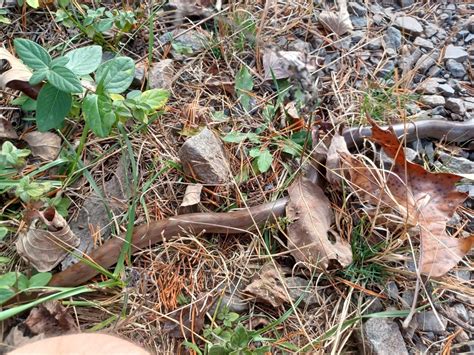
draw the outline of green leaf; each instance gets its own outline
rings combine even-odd
[[[69,93],[82,93],[83,89],[79,79],[77,77],[71,70],[65,67],[57,66],[49,70],[47,77],[49,82],[58,89],[64,92]]]
[[[262,173],[266,172],[270,168],[273,161],[273,157],[269,150],[265,149],[261,151],[257,148],[253,148],[249,153],[251,157],[256,158],[257,160],[257,164],[258,170]]]
[[[251,335],[250,334],[247,330],[242,324],[238,324],[233,333],[230,341],[233,346],[238,349],[244,348],[247,347],[247,346],[251,339]]]
[[[72,99],[71,95],[62,91],[48,83],[43,86],[40,92],[37,101],[36,122],[39,131],[44,132],[53,128],[59,128],[62,124],[72,105]]]
[[[229,350],[227,350],[225,346],[219,345],[212,345],[209,347],[208,354],[209,355],[227,355],[230,353]]]
[[[65,7],[69,4],[70,0],[59,0],[58,2],[61,7]]]
[[[31,68],[36,70],[49,68],[51,62],[51,58],[45,49],[31,40],[18,38],[14,40],[14,46],[17,54],[24,63]]]
[[[49,71],[49,69],[41,69],[36,71],[32,74],[32,75],[29,80],[29,83],[32,85],[36,85],[40,83],[46,79]]]
[[[97,31],[100,32],[104,32],[110,30],[113,26],[113,19],[109,18],[107,19],[103,19],[101,20],[94,26]]]
[[[4,257],[0,256],[0,264],[8,264],[11,260],[10,258],[6,257]]]
[[[15,285],[17,278],[17,273],[15,272],[9,272],[2,275],[0,275],[0,287],[11,287]]]
[[[26,3],[31,7],[35,9],[37,9],[39,6],[39,0],[26,0]]]
[[[135,65],[132,59],[125,57],[117,57],[100,65],[96,73],[96,81],[98,84],[98,92],[104,91],[111,93],[120,93],[124,91],[129,87],[133,80],[135,71]]]
[[[83,105],[83,110],[86,120],[89,124],[92,130],[97,136],[102,137],[107,137],[109,134],[112,127],[116,120],[115,112],[114,114],[113,110],[112,103],[110,99],[103,95],[89,94],[84,98]]]
[[[251,132],[245,133],[240,132],[236,131],[232,131],[225,136],[223,137],[223,141],[231,143],[240,143],[248,139],[253,142],[258,142],[258,136],[254,133]]]
[[[235,89],[239,99],[242,106],[246,111],[250,111],[250,97],[249,92],[251,92],[253,88],[253,82],[252,77],[249,71],[246,66],[242,66],[237,75],[235,81]]]
[[[5,287],[0,287],[0,305],[7,301],[11,298],[16,294],[12,289]]]
[[[163,89],[152,89],[146,91],[142,93],[137,97],[135,99],[137,102],[145,104],[151,107],[151,111],[155,111],[163,107],[166,103],[168,99],[169,95],[168,91]]]
[[[102,58],[102,47],[97,45],[88,46],[76,49],[69,52],[64,56],[70,60],[65,66],[77,75],[81,76],[89,74],[95,71],[99,66],[101,62]]]
[[[19,272],[17,279],[16,286],[18,290],[22,291],[28,288],[29,283],[28,278],[24,275],[20,273]]]
[[[4,237],[5,238],[8,233],[8,229],[5,227],[0,227],[0,239],[1,241]]]
[[[65,57],[57,57],[52,60],[50,64],[50,68],[54,68],[55,67],[60,66],[64,67],[69,62],[69,58]]]
[[[42,287],[47,285],[51,279],[53,274],[45,272],[43,272],[34,275],[30,278],[28,286],[29,288],[34,287]]]

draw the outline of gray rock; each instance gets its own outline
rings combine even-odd
[[[390,299],[397,300],[399,296],[399,290],[397,284],[393,281],[389,281],[386,285],[386,293]],[[414,158],[416,158],[417,154],[418,153],[409,148],[405,148],[405,155],[407,152],[407,150],[411,150],[414,154],[415,155]],[[407,159],[408,161],[412,161],[415,159],[410,159],[407,155]]]
[[[425,28],[424,32],[427,38],[430,38],[436,34],[437,34],[440,29],[437,25],[430,23],[428,23],[425,27]]]
[[[458,62],[464,62],[468,57],[468,52],[463,49],[463,47],[451,45],[451,44],[446,47],[446,49],[444,55],[444,60],[448,60],[450,59],[454,60]]]
[[[352,43],[357,43],[361,41],[365,36],[366,35],[365,31],[359,30],[352,32],[351,39]]]
[[[434,47],[433,43],[429,40],[425,39],[421,37],[416,37],[416,38],[413,43],[418,46],[429,50],[434,49]]]
[[[382,48],[382,39],[379,37],[374,39],[369,39],[368,41],[367,48],[370,50],[377,50],[381,48]]]
[[[474,111],[474,98],[465,98],[464,101],[464,105],[467,111]]]
[[[312,289],[313,291],[315,287],[307,289],[309,281],[300,277],[286,277],[285,281],[288,288],[288,292],[293,302],[296,302],[302,295],[302,303],[307,306],[311,306],[319,303],[316,297],[312,293]]]
[[[367,309],[367,314],[377,313],[383,311],[384,309],[383,305],[380,299],[375,297],[370,297],[371,301],[371,302],[368,308]]]
[[[435,65],[430,68],[426,74],[429,77],[440,77],[442,73],[442,69],[437,65]]]
[[[363,336],[365,341],[369,347],[372,354],[377,355],[383,355],[392,354],[403,355],[408,354],[404,341],[398,326],[394,321],[386,318],[372,318],[363,324]]]
[[[431,55],[427,54],[423,54],[418,60],[415,65],[419,72],[423,74],[427,72],[430,68],[436,64],[436,61]]]
[[[173,60],[169,59],[165,59],[158,62],[152,64],[149,75],[149,85],[151,89],[160,88],[166,89],[170,89],[172,85],[172,81],[174,73],[173,64]]]
[[[443,106],[444,106],[445,102],[445,98],[443,96],[437,95],[422,95],[420,99],[421,102],[426,105],[430,107]]]
[[[445,332],[447,325],[447,320],[443,316],[438,314],[441,324],[433,311],[424,311],[415,315],[418,325],[419,329],[425,332],[431,332],[435,334],[442,334]]]
[[[200,52],[205,49],[208,45],[210,37],[208,33],[203,30],[194,30],[188,31],[182,34],[182,30],[178,29],[171,32],[167,32],[159,38],[159,42],[163,45],[170,43],[172,44],[172,51],[173,55],[177,58],[181,58],[183,56],[189,56],[194,55]]]
[[[367,27],[367,19],[366,17],[350,16],[350,19],[354,28],[358,28],[358,29]]]
[[[450,60],[447,60],[445,65],[447,69],[451,74],[454,78],[463,78],[466,74],[467,73],[465,67],[460,63],[453,59],[448,59]]]
[[[453,305],[452,308],[455,312],[459,318],[465,322],[468,322],[469,320],[469,314],[464,304],[460,303],[457,303]]]
[[[420,107],[415,103],[408,103],[404,105],[409,115],[413,115],[421,111]]]
[[[470,33],[469,36],[468,34],[464,40],[465,43],[468,44],[469,44],[474,41],[474,34]]]
[[[400,30],[392,26],[388,27],[384,36],[384,41],[387,48],[390,48],[396,50],[400,49],[402,36]]]
[[[404,303],[404,307],[408,308],[411,307],[414,301],[414,291],[410,290],[405,290],[407,291],[404,291],[401,298]]]
[[[304,53],[309,53],[312,51],[312,47],[311,44],[300,39],[296,39],[288,44],[288,50],[291,51],[298,51]]]
[[[438,155],[439,160],[442,162],[444,167],[455,173],[470,174],[474,173],[474,162],[471,161],[465,158],[460,157],[456,157],[444,152],[440,151],[439,150]]]
[[[445,107],[451,111],[455,113],[460,115],[464,115],[466,111],[463,100],[459,98],[448,98],[446,101]]]
[[[414,0],[397,0],[398,4],[403,8],[404,7],[408,7],[414,4]]]
[[[197,135],[190,138],[184,143],[179,152],[179,156],[186,174],[197,179],[204,184],[221,184],[230,182],[231,178],[230,167],[224,152],[222,141],[209,129],[205,128]]]
[[[455,91],[450,85],[446,84],[440,84],[438,87],[439,93],[446,97],[450,97],[454,95],[455,93]]]
[[[419,48],[415,48],[415,50],[410,52],[412,54],[406,55],[404,54],[401,58],[399,64],[402,70],[402,74],[406,74],[407,73],[412,69],[414,65],[422,55],[423,54],[421,50]]]
[[[367,10],[365,6],[354,1],[350,1],[352,2],[348,2],[348,8],[349,12],[357,16],[365,16],[367,12]]]
[[[419,84],[415,90],[420,93],[433,95],[438,93],[440,85],[445,82],[445,80],[440,78],[434,78],[430,77]]]
[[[400,29],[400,31],[407,34],[411,36],[416,36],[420,35],[423,31],[423,28],[421,24],[416,18],[409,16],[400,16],[395,18],[394,23],[396,27]]]

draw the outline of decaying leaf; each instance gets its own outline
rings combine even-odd
[[[16,139],[19,137],[18,136],[11,123],[1,115],[0,116],[0,139],[10,140],[11,139]]]
[[[43,272],[50,271],[64,259],[68,252],[78,246],[80,241],[74,234],[69,227],[65,219],[52,208],[47,208],[46,210],[37,212],[36,216],[28,227],[26,233],[21,233],[19,238],[16,243],[16,247],[19,254],[33,265],[38,271]]]
[[[163,327],[162,330],[171,337],[176,338],[191,338],[192,333],[199,334],[204,326],[205,316],[206,313],[213,303],[212,297],[202,297],[197,301],[181,309],[174,312],[161,322]]]
[[[252,295],[258,301],[269,304],[274,307],[278,307],[289,301],[288,300],[288,293],[286,292],[281,280],[283,279],[283,273],[280,267],[276,268],[272,262],[264,265],[249,285],[245,288],[244,292]]]
[[[31,337],[24,334],[27,332],[23,324],[21,324],[16,326],[11,329],[3,342],[6,345],[12,348],[15,348],[44,339],[46,335],[42,334],[39,334]]]
[[[40,85],[33,86],[29,84],[29,80],[32,74],[30,70],[18,59],[10,53],[5,48],[0,48],[0,89],[4,89],[6,87],[17,90],[20,90],[28,96],[34,99],[36,99],[39,93]]]
[[[455,185],[462,177],[447,173],[431,173],[419,165],[406,160],[403,148],[393,131],[383,130],[372,122],[372,140],[381,145],[387,155],[395,161],[391,171],[380,170],[373,167],[369,167],[360,160],[346,153],[340,153],[349,172],[351,185],[361,199],[373,204],[379,204],[383,207],[388,207],[399,212],[408,225],[414,226],[419,230],[421,242],[420,269],[423,274],[436,277],[444,274],[456,265],[474,245],[474,236],[463,238],[454,238],[446,233],[446,223],[452,216],[458,206],[466,199],[467,195],[456,190]]]
[[[32,155],[41,159],[45,161],[51,161],[57,158],[58,155],[61,148],[61,138],[57,134],[50,132],[29,132],[23,136],[23,140],[27,142],[32,152]]]
[[[285,79],[295,74],[293,73],[300,71],[304,68],[310,72],[315,70],[316,68],[309,60],[304,53],[297,51],[275,51],[267,48],[263,55],[263,64],[265,75],[263,80],[273,80],[273,76],[276,79]]]
[[[326,177],[329,183],[333,186],[337,188],[341,187],[341,183],[343,176],[343,170],[341,165],[340,152],[350,154],[345,141],[344,137],[340,136],[339,134],[335,134],[332,139],[329,147],[327,152],[326,167]]]
[[[32,334],[45,334],[49,336],[55,336],[73,331],[77,329],[76,325],[73,318],[66,308],[58,301],[48,301],[31,310],[31,311],[24,323]]]
[[[286,208],[286,214],[289,219],[293,221],[288,227],[289,248],[293,249],[292,254],[296,260],[316,264],[326,268],[330,260],[337,260],[342,267],[349,265],[352,261],[352,252],[349,243],[338,236],[333,236],[329,237],[328,232],[334,218],[330,203],[320,186],[314,183],[306,177],[299,177],[288,189],[290,200]]]
[[[337,13],[329,11],[322,11],[319,16],[319,20],[324,27],[328,30],[340,36],[344,35],[344,34],[353,29],[353,28],[347,8],[347,4],[346,0],[338,0],[338,4],[339,10]]]
[[[191,184],[187,186],[183,200],[180,206],[180,207],[184,207],[193,206],[200,203],[201,199],[200,200],[201,193],[203,186],[202,184]]]

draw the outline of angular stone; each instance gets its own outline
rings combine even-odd
[[[172,81],[174,73],[173,64],[173,60],[169,59],[165,59],[155,63],[153,63],[149,74],[149,85],[151,89],[161,88],[166,89],[170,89],[172,85]]]
[[[421,24],[416,18],[409,16],[399,16],[401,17],[396,17],[394,22],[395,26],[399,28],[401,30],[400,31],[412,36],[416,36],[420,35],[423,31],[423,28]]]
[[[440,84],[438,87],[439,93],[446,97],[450,97],[454,95],[455,93],[455,91],[450,85],[446,84]]]
[[[425,26],[425,30],[424,30],[426,37],[430,38],[439,32],[440,28],[436,25],[431,23],[429,23]]]
[[[442,316],[438,314],[441,324],[433,311],[425,311],[415,315],[418,326],[422,331],[427,332],[431,332],[437,334],[442,334],[445,332],[447,325],[447,320]]]
[[[398,326],[394,321],[386,318],[372,318],[363,324],[363,336],[365,341],[370,348],[371,354],[378,355],[394,354],[403,355],[408,354],[406,346]]]
[[[404,7],[408,7],[414,4],[414,0],[397,0],[398,4],[403,8]]]
[[[384,41],[387,48],[390,48],[396,50],[400,49],[402,36],[400,31],[396,28],[391,26],[392,27],[388,27],[384,36]]]
[[[349,12],[357,16],[365,16],[367,12],[367,10],[365,6],[354,1],[350,1],[352,2],[348,2],[348,6]]]
[[[416,92],[418,92],[426,94],[432,94],[430,95],[437,94],[439,91],[439,87],[441,84],[445,82],[445,80],[440,78],[429,78],[420,83],[416,89]]]
[[[429,50],[434,49],[434,44],[429,40],[425,39],[421,37],[416,37],[416,38],[413,43],[418,46]]]
[[[418,60],[415,65],[419,72],[423,74],[427,72],[430,68],[436,64],[436,61],[431,55],[427,54],[423,54]]]
[[[467,72],[464,66],[460,63],[453,59],[448,59],[445,65],[447,69],[451,74],[454,78],[459,78],[459,79],[463,78],[466,74]]]
[[[464,50],[464,48],[459,46],[455,46],[450,44],[446,47],[444,55],[444,60],[447,60],[452,59],[458,62],[464,62],[468,57],[468,52]]]
[[[452,306],[452,307],[455,312],[462,321],[467,322],[469,321],[469,315],[467,310],[463,303],[457,303]]]
[[[466,111],[465,105],[463,100],[459,98],[448,98],[446,101],[445,107],[454,113],[461,115],[464,115]]]
[[[179,156],[186,174],[197,179],[200,182],[204,184],[221,184],[230,182],[231,178],[230,167],[225,154],[222,141],[211,131],[205,128],[197,135],[190,138],[184,143],[179,152]]]
[[[410,52],[411,54],[402,55],[401,59],[400,60],[400,64],[399,64],[402,70],[402,74],[405,74],[410,71],[421,56],[423,54],[421,50],[419,48],[415,48],[415,50]]]
[[[437,95],[423,95],[420,97],[420,101],[424,104],[430,107],[443,106],[445,103],[445,99],[443,96]]]

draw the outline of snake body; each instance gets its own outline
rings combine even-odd
[[[274,221],[285,214],[285,209],[288,199],[283,198],[272,202],[236,211],[224,213],[198,213],[181,215],[135,227],[131,243],[133,252],[149,246],[177,236],[180,232],[187,231],[197,234],[204,233],[239,234],[254,230],[269,221]],[[419,121],[405,125],[399,124],[392,126],[397,136],[405,136],[407,141],[412,141],[418,138],[432,138],[449,142],[462,143],[474,139],[474,120],[463,122],[456,122],[428,120],[426,121]],[[49,284],[51,286],[75,286],[85,283],[99,273],[96,269],[80,262],[54,275]],[[119,256],[125,237],[125,233],[119,237],[108,240],[103,245],[92,251],[87,258],[103,268],[108,268],[115,264]],[[371,127],[351,128],[342,133],[349,147],[353,147],[361,144],[366,137],[371,135]]]

